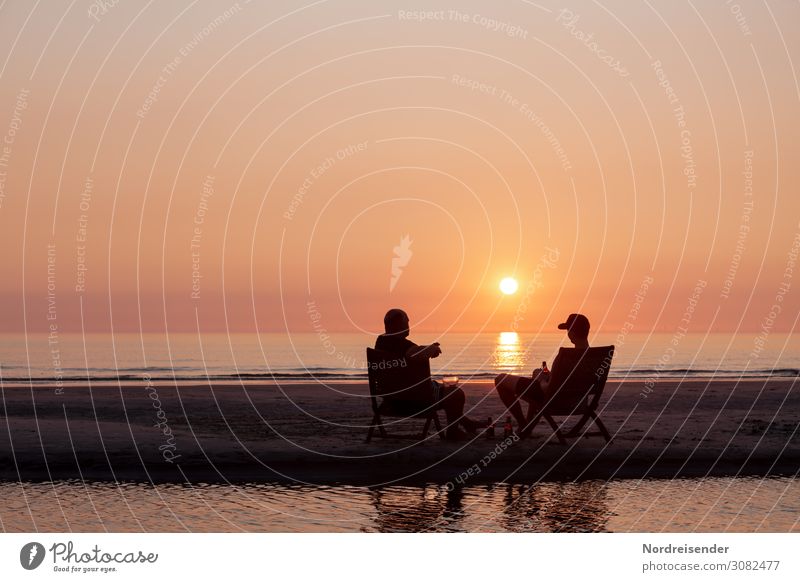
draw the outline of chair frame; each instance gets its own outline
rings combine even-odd
[[[560,444],[567,444],[567,438],[572,438],[578,436],[589,421],[593,421],[599,430],[583,432],[582,437],[603,436],[606,442],[611,442],[612,438],[597,411],[600,399],[603,393],[608,374],[614,354],[615,345],[590,348],[598,353],[605,351],[606,355],[601,366],[594,366],[594,381],[586,387],[586,391],[578,395],[571,394],[572,402],[559,399],[559,391],[568,381],[574,381],[571,375],[575,374],[575,369],[570,370],[567,377],[563,378],[560,387],[544,404],[541,408],[527,423],[523,431],[531,432],[543,418],[549,424]],[[564,432],[553,417],[558,416],[578,416],[582,416],[571,429]],[[579,364],[589,365],[592,361],[584,362],[582,355]],[[576,348],[562,348],[562,350],[572,350]],[[554,378],[557,372],[554,368],[553,372]]]
[[[377,427],[379,437],[385,438],[389,437],[384,424],[383,417],[402,417],[406,419],[426,419],[421,433],[414,435],[398,435],[394,438],[409,438],[425,440],[428,436],[432,423],[441,440],[445,437],[439,418],[437,405],[432,399],[428,400],[413,398],[413,396],[424,396],[424,386],[430,385],[430,366],[427,359],[407,363],[409,374],[414,380],[411,386],[392,384],[387,391],[381,384],[381,377],[389,376],[386,369],[382,370],[376,365],[381,362],[406,360],[388,352],[366,348],[369,390],[373,417],[368,429],[366,443],[370,443]],[[409,395],[409,399],[395,398],[391,395],[405,392]]]

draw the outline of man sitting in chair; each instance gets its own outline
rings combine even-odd
[[[437,358],[442,352],[438,342],[425,346],[420,346],[409,340],[409,319],[406,313],[400,309],[391,309],[386,314],[384,318],[385,333],[378,336],[375,345],[375,349],[394,354],[400,357],[415,358]],[[469,433],[475,434],[480,424],[462,415],[465,402],[465,396],[462,388],[445,386],[435,380],[431,380],[431,394],[433,402],[437,403],[437,409],[444,409],[447,419],[446,439],[451,440],[464,440],[468,435],[458,427],[460,423]]]
[[[499,396],[522,430],[535,415],[552,394],[550,387],[551,374],[537,367],[530,378],[502,373],[495,378],[495,385]],[[589,320],[583,314],[569,314],[566,321],[558,325],[558,329],[565,329],[570,340],[577,349],[589,349],[588,337],[590,326]],[[528,417],[524,415],[520,400],[525,400],[529,404]],[[559,366],[559,358],[557,356],[551,365],[554,372]],[[529,426],[519,436],[526,437],[533,428]]]

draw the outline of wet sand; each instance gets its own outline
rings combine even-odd
[[[68,386],[60,393],[52,386],[2,386],[0,405],[0,481],[46,481],[60,479],[209,483],[256,482],[344,484],[529,482],[562,480],[757,475],[796,475],[800,469],[800,383],[795,379],[747,380],[696,380],[686,381],[658,381],[645,399],[642,381],[608,382],[600,413],[614,439],[608,444],[600,437],[570,439],[567,446],[557,445],[546,423],[539,424],[532,437],[503,449],[500,438],[451,443],[439,440],[432,432],[427,441],[395,437],[364,442],[371,415],[365,383],[211,386],[139,385]],[[490,383],[466,383],[467,412],[475,418],[499,417],[503,411]],[[422,427],[422,421],[412,420],[388,426],[390,435],[413,437]]]

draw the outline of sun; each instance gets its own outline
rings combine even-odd
[[[511,295],[517,292],[519,286],[517,280],[512,277],[505,277],[500,281],[499,288],[502,293],[506,295]]]

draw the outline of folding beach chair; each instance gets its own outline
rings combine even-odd
[[[583,436],[603,436],[607,442],[611,441],[611,436],[596,412],[603,392],[613,356],[615,347],[607,346],[590,348],[586,350],[575,348],[561,348],[557,357],[558,361],[552,370],[551,385],[557,388],[527,426],[535,427],[543,417],[549,425],[561,444],[566,444],[566,437],[574,437],[580,434],[585,425],[592,419],[599,430],[595,432],[584,432]],[[582,416],[571,429],[564,433],[555,421],[553,416],[578,416]]]
[[[366,442],[370,442],[377,427],[380,437],[388,437],[383,421],[383,417],[401,417],[405,419],[426,419],[419,439],[426,439],[432,422],[441,439],[444,437],[437,412],[437,405],[433,400],[431,385],[430,363],[426,357],[416,360],[373,349],[366,348],[370,397],[373,413],[373,418],[368,431]]]

